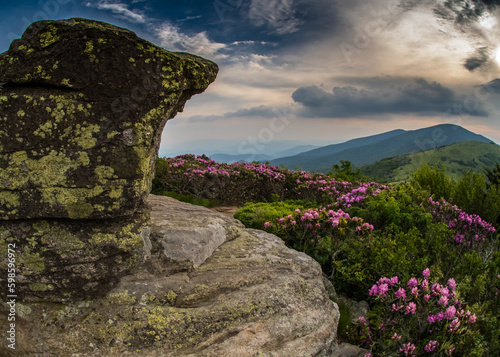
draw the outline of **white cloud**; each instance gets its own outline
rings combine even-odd
[[[208,38],[206,32],[201,32],[191,36],[181,32],[179,28],[169,23],[165,23],[157,29],[157,35],[159,38],[162,46],[169,50],[187,52],[211,59],[219,59],[228,57],[218,51],[227,48],[226,44],[214,42]]]
[[[302,22],[295,17],[295,12],[293,6],[293,0],[252,0],[248,15],[252,23],[257,26],[267,26],[272,32],[280,35],[293,33],[298,31]]]
[[[145,15],[137,11],[133,11],[128,8],[128,4],[118,3],[112,3],[105,1],[106,2],[100,1],[102,2],[89,2],[85,3],[85,6],[90,7],[94,7],[100,10],[110,10],[114,14],[119,17],[134,23],[145,23],[147,19]]]

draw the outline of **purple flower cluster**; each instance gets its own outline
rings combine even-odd
[[[246,202],[254,200],[260,201],[270,199],[272,195],[278,195],[280,199],[304,199],[339,208],[346,208],[360,204],[370,195],[375,196],[387,187],[373,182],[369,183],[355,183],[338,181],[324,174],[319,173],[297,172],[279,168],[275,166],[255,163],[238,163],[228,164],[216,162],[204,155],[199,156],[187,154],[171,158],[165,158],[166,167],[160,183],[166,191],[172,191],[182,194],[189,194],[199,198],[215,198],[220,199],[224,202],[228,200]]]
[[[328,208],[321,207],[317,209],[308,209],[303,211],[296,209],[294,213],[286,217],[276,218],[274,222],[266,222],[263,226],[267,229],[278,235],[287,241],[287,239],[294,239],[298,237],[304,242],[310,239],[315,239],[318,237],[329,237],[333,239],[357,232],[371,231],[375,228],[368,223],[364,223],[362,218],[354,217],[350,217],[350,215],[340,209],[336,211]]]
[[[464,245],[471,248],[480,246],[488,239],[495,237],[495,233],[496,231],[493,225],[485,221],[477,215],[468,214],[457,207],[442,199],[435,202],[431,196],[428,201],[434,221],[447,223],[449,229],[455,231],[454,241],[458,244]]]
[[[296,181],[298,185],[296,188],[297,193],[301,198],[324,203],[333,203],[340,208],[348,208],[354,205],[360,205],[368,196],[375,196],[389,187],[373,182],[367,183],[338,181],[326,175],[317,173],[313,174],[304,171],[300,173],[300,178]]]
[[[389,344],[388,348],[408,356],[420,355],[424,352],[430,354],[441,351],[449,355],[454,351],[454,338],[462,333],[467,328],[476,322],[477,316],[466,309],[464,305],[458,300],[457,285],[453,278],[449,279],[446,285],[442,285],[436,282],[431,285],[428,279],[430,275],[429,269],[425,269],[422,273],[422,278],[411,277],[406,285],[400,283],[397,276],[391,278],[383,277],[376,282],[369,291],[369,296],[376,299],[382,305],[385,316],[370,317],[370,321],[364,317],[357,319],[360,330],[360,341],[372,348],[382,341]],[[427,331],[427,337],[422,340],[418,337],[423,331]]]

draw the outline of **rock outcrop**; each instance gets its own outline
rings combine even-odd
[[[21,305],[23,325],[18,333],[25,341],[16,352],[28,355],[44,354],[62,356],[190,356],[194,357],[247,356],[331,356],[335,347],[336,330],[339,316],[337,307],[329,298],[323,284],[321,268],[318,263],[304,254],[287,248],[280,239],[266,232],[244,228],[239,221],[198,206],[194,206],[165,197],[150,196],[149,200],[152,206],[152,232],[140,264],[104,297],[58,304],[39,303]],[[174,227],[188,236],[201,237],[197,245],[192,239],[186,247],[184,257],[180,252],[177,260],[169,259],[165,244],[165,233]],[[206,255],[207,249],[214,252],[201,263],[198,257]]]
[[[33,23],[19,40],[13,41],[8,51],[0,55],[0,137],[0,254],[6,258],[7,243],[15,244],[18,264],[16,293],[25,299],[59,301],[105,293],[136,263],[138,251],[149,237],[149,210],[145,201],[150,191],[155,162],[164,125],[180,111],[191,96],[201,92],[215,79],[218,69],[214,63],[193,55],[169,52],[137,37],[133,32],[104,23],[83,19],[58,20]],[[5,278],[5,261],[0,259],[1,283]]]
[[[0,174],[0,286],[7,286],[7,247],[14,246],[15,289],[0,291],[2,302],[10,294],[15,294],[15,351],[2,342],[0,349],[1,356],[225,356],[331,356],[337,348],[335,342],[339,313],[325,289],[320,265],[306,255],[287,248],[279,238],[262,231],[247,229],[235,219],[165,197],[148,196],[162,129],[192,95],[201,92],[215,79],[217,67],[214,63],[188,54],[171,53],[140,39],[130,31],[99,22],[81,19],[42,21],[30,26],[21,39],[13,42],[8,52],[0,55]],[[0,321],[7,321],[10,305],[0,304]],[[6,341],[6,328],[2,328],[2,341]]]

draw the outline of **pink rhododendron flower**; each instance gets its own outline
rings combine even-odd
[[[411,355],[415,350],[415,345],[411,343],[407,343],[409,344],[403,344],[403,346],[400,350],[401,353],[402,351],[405,355],[406,356]]]
[[[388,284],[380,284],[378,290],[378,294],[382,296],[383,297],[385,297],[387,292],[389,289],[389,288]]]
[[[394,292],[395,296],[404,301],[406,298],[406,293],[405,289],[402,288],[398,289],[395,293]]]
[[[402,337],[403,336],[396,334],[398,333],[394,333],[394,334],[391,338],[394,340],[399,341]]]
[[[451,277],[448,281],[448,286],[451,291],[454,291],[456,288],[456,283],[454,279],[452,278]]]
[[[416,278],[415,279],[414,277],[410,279],[408,283],[408,286],[410,289],[414,287],[418,286],[418,282]]]
[[[451,306],[449,307],[448,307],[445,313],[445,318],[449,320],[453,320],[455,318],[456,310],[455,306]]]
[[[439,344],[437,341],[432,340],[428,342],[424,348],[424,349],[426,352],[430,352],[434,351]]]
[[[428,268],[426,269],[422,272],[423,277],[425,278],[423,279],[427,279],[430,275],[430,271]]]
[[[438,303],[439,306],[446,307],[448,304],[449,300],[446,296],[442,295],[439,300]]]
[[[404,314],[415,314],[416,310],[416,306],[417,307],[415,303],[414,302],[410,302],[406,307],[406,313]]]

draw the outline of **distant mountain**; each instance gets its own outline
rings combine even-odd
[[[484,167],[493,168],[496,162],[500,162],[500,146],[492,143],[488,143],[473,141],[467,141],[448,146],[406,155],[388,158],[366,166],[361,167],[361,172],[371,178],[376,178],[378,182],[386,183],[403,181],[409,179],[412,173],[418,169],[422,164],[427,163],[430,167],[444,165],[447,174],[456,180],[460,178],[463,172],[469,170],[480,173],[484,173]]]
[[[209,156],[211,159],[217,162],[231,164],[237,162],[248,162],[257,161],[264,162],[271,161],[275,157],[264,154],[251,155],[247,154],[238,155],[220,154],[214,154]]]
[[[500,79],[497,78],[485,84],[480,86],[481,87],[486,87],[490,93],[494,93],[500,95]]]
[[[309,145],[301,145],[289,149],[284,151],[278,152],[272,155],[274,158],[278,158],[292,156],[300,154],[309,151],[319,148],[319,146]]]
[[[219,153],[217,154],[208,155],[213,161],[231,164],[235,162],[250,162],[255,161],[266,162],[271,161],[277,157],[290,156],[299,154],[319,147],[311,145],[299,145],[272,155],[262,154],[251,155],[247,154],[235,155]]]
[[[291,169],[299,167],[303,170],[319,172],[328,172],[334,164],[339,164],[341,160],[348,160],[358,167],[374,163],[383,159],[432,149],[439,147],[451,145],[455,143],[467,141],[476,141],[488,143],[492,143],[492,141],[482,136],[469,131],[459,126],[451,124],[442,124],[436,126],[410,131],[396,130],[372,136],[356,139],[340,144],[330,145],[289,157],[272,160],[271,164],[278,165],[282,164]]]

